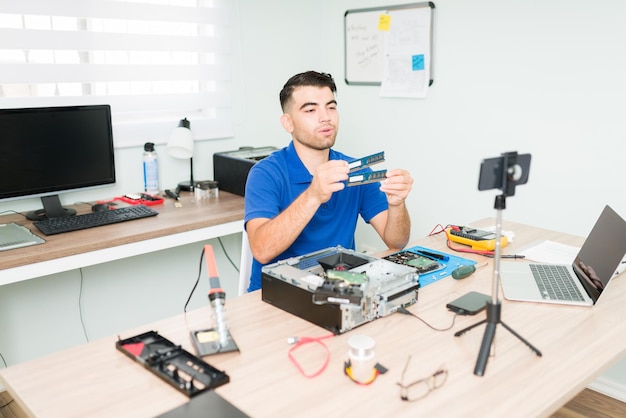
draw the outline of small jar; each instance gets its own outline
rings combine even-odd
[[[218,185],[217,181],[208,180],[204,181],[200,181],[196,182],[194,189],[194,196],[196,200],[200,200],[212,198],[217,198],[219,192]]]
[[[365,335],[353,335],[348,341],[349,348],[348,355],[351,364],[352,374],[355,380],[359,382],[365,382],[370,380],[374,372],[374,368],[376,364],[374,348],[375,348],[375,342],[373,338]]]

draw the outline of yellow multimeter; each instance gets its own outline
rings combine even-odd
[[[491,251],[495,250],[496,238],[496,233],[477,229],[472,227],[468,227],[462,226],[463,227],[453,228],[447,228],[445,231],[449,240],[470,246],[475,250],[484,250]],[[502,235],[501,238],[501,248],[503,248],[507,245],[508,241],[506,236]]]

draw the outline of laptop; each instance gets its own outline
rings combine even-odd
[[[15,223],[9,223],[7,224],[0,224],[0,251],[23,247],[43,243],[46,241],[34,234],[26,227]]]
[[[603,210],[571,266],[508,261],[500,261],[500,278],[504,297],[509,300],[588,306],[596,304],[599,298],[617,272],[626,254],[626,223],[608,204]],[[565,271],[566,279],[559,278],[557,273]],[[557,291],[555,283],[566,288]]]
[[[244,413],[228,401],[216,393],[212,390],[198,394],[193,397],[186,403],[163,414],[158,416],[158,418],[177,418],[200,417],[240,418],[248,418],[248,415]]]

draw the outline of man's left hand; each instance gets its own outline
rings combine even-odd
[[[412,188],[413,179],[408,171],[401,169],[395,169],[393,170],[388,170],[386,174],[386,180],[382,181],[380,189],[382,191],[387,195],[388,202],[390,206],[402,205]]]

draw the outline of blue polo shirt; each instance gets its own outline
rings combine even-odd
[[[303,255],[322,249],[339,245],[348,249],[355,249],[354,235],[359,214],[367,223],[380,212],[388,209],[388,202],[385,194],[379,190],[381,185],[377,182],[359,186],[347,187],[340,191],[334,193],[329,201],[321,205],[311,220],[293,244],[288,249],[268,264],[291,257]],[[310,186],[312,177],[298,156],[292,141],[288,146],[271,154],[254,165],[250,170],[246,184],[245,197],[245,213],[244,222],[257,218],[267,218],[272,219],[284,210],[305,190]],[[261,288],[261,264],[254,258],[248,292]],[[331,149],[329,159],[350,161],[354,159]]]

